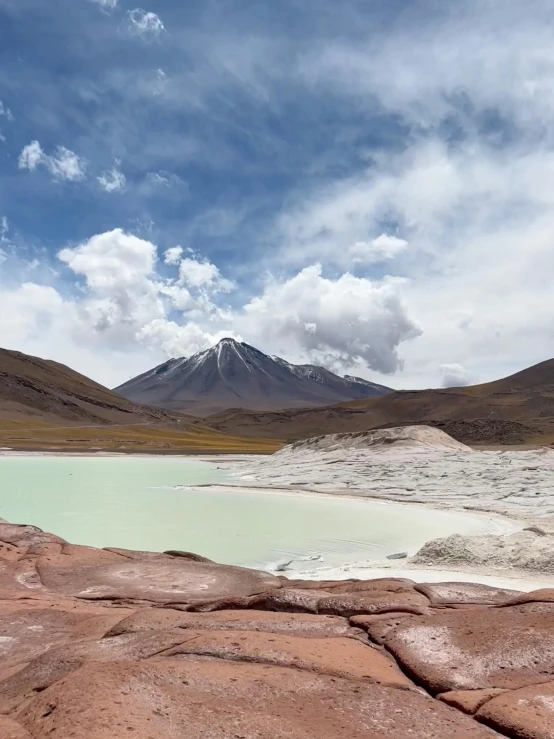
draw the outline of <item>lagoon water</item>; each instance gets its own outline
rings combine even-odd
[[[416,551],[426,540],[455,533],[483,533],[502,530],[502,523],[489,517],[367,500],[292,492],[284,493],[194,487],[203,484],[233,482],[229,475],[215,463],[180,457],[95,457],[1,456],[0,461],[0,517],[14,523],[32,524],[79,544],[159,551],[177,549],[195,552],[223,563],[271,569],[279,562],[296,559],[292,569],[339,568],[346,563],[382,559],[388,554],[401,550]],[[321,555],[317,562],[306,560]]]

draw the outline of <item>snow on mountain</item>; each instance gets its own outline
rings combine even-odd
[[[271,357],[245,343],[226,338],[220,341],[216,346],[187,358],[172,359],[118,387],[115,391],[127,399],[168,409],[204,415],[238,407],[259,410],[271,410],[283,408],[323,406],[362,398],[388,394],[392,389],[355,377],[341,377],[322,367],[310,365],[294,365],[278,357]]]

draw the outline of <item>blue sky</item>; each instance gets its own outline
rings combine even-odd
[[[168,358],[204,349],[223,335],[233,335],[293,361],[311,361],[398,387],[421,387],[489,380],[554,355],[553,245],[554,207],[552,6],[549,2],[350,0],[317,2],[248,0],[154,0],[141,7],[127,0],[0,0],[0,345],[60,360],[110,386]]]

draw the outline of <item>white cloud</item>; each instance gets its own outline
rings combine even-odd
[[[102,9],[107,10],[115,10],[118,6],[119,0],[90,0],[94,2],[99,5]]]
[[[210,296],[222,289],[220,283],[227,283],[217,269],[203,279],[198,276],[205,268],[206,262],[199,261],[200,269],[195,273],[195,259],[188,260],[188,271],[194,276],[187,286],[172,278],[161,278],[157,272],[157,247],[151,242],[120,230],[116,230],[96,235],[81,244],[61,250],[57,256],[73,273],[85,279],[84,292],[76,293],[71,311],[76,320],[72,331],[73,341],[80,342],[84,337],[102,347],[102,351],[106,356],[115,351],[128,353],[132,356],[141,349],[145,356],[155,356],[155,361],[171,356],[187,355],[211,345],[215,337],[228,330],[219,325],[224,313],[213,304]],[[172,311],[182,312],[179,323],[169,317]],[[172,266],[179,267],[181,263],[172,261]]]
[[[188,289],[180,285],[159,283],[157,285],[158,291],[169,299],[172,308],[178,311],[189,312],[194,310],[197,306],[197,301],[191,294]]]
[[[230,281],[222,277],[218,268],[213,264],[208,261],[200,261],[194,258],[186,258],[180,260],[179,267],[179,278],[182,283],[194,288],[207,288],[213,292],[227,292],[232,289],[233,285]]]
[[[6,216],[2,216],[0,219],[0,244],[8,241],[7,235],[9,231],[9,224],[8,220]]]
[[[85,175],[86,165],[86,161],[72,151],[63,146],[57,147],[54,155],[47,155],[42,148],[39,142],[36,140],[24,147],[20,154],[18,163],[20,169],[36,170],[38,166],[45,166],[55,178],[60,180],[77,181],[84,179]]]
[[[57,291],[52,287],[28,283],[24,283],[13,290],[2,290],[0,296],[0,334],[2,346],[9,346],[14,343],[19,344],[33,338],[37,332],[44,330],[51,322],[64,316],[64,301]]]
[[[439,367],[439,371],[442,377],[442,386],[447,388],[450,387],[460,387],[470,385],[473,381],[471,375],[464,367],[457,363],[453,363],[449,364],[444,364]]]
[[[182,256],[183,252],[183,248],[180,246],[175,246],[167,249],[164,254],[164,260],[165,264],[172,265],[178,265]]]
[[[1,100],[0,101],[0,117],[6,117],[8,121],[13,121],[13,115],[10,109],[5,106]]]
[[[105,172],[96,179],[98,181],[102,189],[109,193],[120,191],[124,189],[126,184],[126,178],[124,174],[115,167],[110,170]]]
[[[387,280],[378,283],[346,273],[334,280],[323,277],[320,265],[312,265],[284,282],[272,282],[265,289],[262,295],[253,299],[245,308],[249,335],[258,334],[266,343],[270,339],[285,344],[294,341],[300,349],[316,360],[324,358],[326,363],[349,367],[361,359],[370,369],[383,373],[393,373],[403,366],[397,351],[401,343],[418,336],[419,329],[407,314],[400,295],[402,285],[399,281]]]
[[[156,73],[156,78],[153,91],[153,95],[159,95],[163,94],[167,84],[167,75],[163,69],[159,68]]]
[[[174,193],[175,197],[183,197],[188,191],[188,183],[174,173],[164,170],[157,172],[148,172],[140,185],[142,192],[147,195],[153,195],[163,197],[172,196],[171,189],[175,189]]]
[[[423,141],[415,138],[403,153],[377,159],[365,172],[303,194],[281,216],[275,233],[283,245],[278,253],[281,264],[300,264],[321,259],[329,267],[344,268],[349,247],[363,235],[376,230],[386,217],[397,223],[410,246],[388,267],[393,274],[410,278],[402,290],[409,314],[423,330],[420,338],[403,346],[405,370],[398,383],[406,387],[422,387],[436,381],[436,369],[445,354],[468,359],[479,378],[492,379],[554,355],[554,308],[548,276],[554,269],[554,151],[547,144],[523,143],[509,147],[493,147],[473,138],[452,147],[432,136]]]
[[[357,242],[349,248],[349,253],[354,262],[369,264],[376,262],[380,262],[392,259],[407,248],[408,242],[395,236],[384,233],[378,237],[368,242]]]
[[[20,155],[18,164],[20,169],[28,169],[33,172],[39,164],[43,163],[46,157],[38,141],[35,140],[23,148]]]
[[[156,247],[150,242],[124,232],[120,229],[96,235],[77,247],[62,249],[57,256],[70,267],[74,273],[84,276],[89,287],[100,293],[113,294],[113,292],[139,289],[148,285],[148,279],[153,272],[156,259]]]
[[[397,350],[401,343],[419,334],[417,328],[407,314],[401,300],[402,281],[388,279],[376,283],[346,273],[335,279],[324,278],[320,266],[314,265],[285,280],[270,280],[260,295],[246,302],[237,300],[233,311],[221,301],[226,292],[233,288],[233,283],[222,275],[217,266],[190,251],[183,260],[181,246],[165,250],[162,261],[174,270],[174,277],[162,277],[158,271],[157,247],[151,242],[117,228],[61,250],[57,257],[78,281],[70,295],[65,277],[64,295],[54,286],[29,282],[15,290],[4,286],[0,291],[0,344],[51,358],[54,345],[56,358],[112,387],[169,356],[185,356],[206,348],[225,336],[241,336],[266,351],[280,352],[292,358],[310,358],[341,369],[360,361],[380,372],[392,372],[401,365]]]
[[[127,12],[128,30],[134,35],[139,36],[146,40],[153,40],[158,38],[165,29],[164,25],[161,19],[156,13],[138,8]]]
[[[147,177],[148,181],[155,185],[170,186],[170,177],[165,175],[161,175],[160,173],[148,173]]]
[[[14,119],[10,109],[4,106],[3,102],[0,99],[0,118],[2,117],[6,118],[9,123]],[[6,138],[0,130],[0,142],[6,142]]]
[[[82,180],[85,176],[85,171],[86,165],[84,160],[67,148],[61,146],[57,148],[55,156],[49,157],[47,165],[54,176],[60,179],[64,179],[70,181]]]

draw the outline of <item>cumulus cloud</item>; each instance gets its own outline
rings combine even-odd
[[[182,247],[170,247],[160,256],[165,265],[163,277],[160,273],[158,251],[153,242],[116,228],[60,250],[57,256],[74,280],[74,290],[64,289],[63,293],[54,286],[29,282],[16,289],[0,289],[0,314],[6,318],[0,324],[0,343],[48,356],[53,335],[61,336],[59,357],[84,372],[104,361],[95,378],[114,386],[133,373],[171,356],[186,356],[209,347],[225,336],[244,337],[264,350],[284,353],[291,358],[307,358],[341,370],[358,362],[374,370],[388,374],[401,366],[398,347],[418,335],[418,328],[407,313],[401,297],[403,282],[392,278],[374,282],[346,273],[334,279],[324,277],[320,265],[308,267],[287,279],[271,279],[258,296],[246,301],[236,300],[233,310],[224,304],[225,295],[235,287],[213,263],[189,250],[185,258]],[[128,356],[126,377],[118,368]],[[115,365],[109,369],[110,357]]]
[[[55,179],[70,181],[78,181],[84,179],[86,167],[86,161],[70,150],[63,146],[58,146],[53,155],[47,155],[42,148],[38,141],[34,140],[28,145],[24,147],[20,154],[18,163],[20,169],[36,170],[40,166],[45,166]]]
[[[335,279],[324,278],[321,265],[312,265],[284,282],[271,282],[261,295],[253,299],[245,308],[245,314],[250,319],[249,328],[261,336],[297,342],[298,346],[315,360],[324,356],[327,364],[333,362],[344,367],[351,366],[360,360],[371,369],[388,375],[402,368],[402,362],[397,351],[400,344],[418,336],[419,329],[407,313],[400,296],[401,282],[393,280],[386,280],[378,283],[346,273]]]
[[[115,167],[110,170],[105,172],[97,178],[101,188],[109,193],[124,190],[126,183],[126,178],[124,174]]]
[[[442,377],[442,386],[447,388],[450,387],[462,387],[472,384],[472,379],[470,374],[464,367],[457,363],[453,363],[449,364],[444,364],[439,367],[439,371]]]
[[[383,234],[369,242],[356,242],[349,250],[350,255],[355,263],[356,262],[368,264],[392,259],[407,248],[408,242],[393,235]]]
[[[138,36],[145,40],[150,41],[157,39],[165,29],[164,25],[161,19],[156,13],[138,8],[127,12],[127,22],[128,31],[133,35]]]
[[[37,167],[40,164],[45,160],[46,156],[41,147],[38,141],[35,140],[23,148],[20,155],[18,164],[20,169],[27,169],[34,171]]]
[[[0,302],[1,307],[0,316],[0,334],[3,346],[17,345],[34,337],[37,332],[47,330],[50,324],[64,317],[64,301],[60,294],[52,287],[30,283],[24,283],[12,290],[6,289],[1,291]]]
[[[169,265],[175,265],[179,264],[183,253],[183,248],[180,246],[175,246],[167,249],[164,254],[164,262]]]
[[[213,292],[227,292],[232,289],[233,283],[227,279],[223,278],[217,266],[206,260],[200,261],[194,258],[183,258],[179,264],[179,280],[183,283],[194,288],[208,288]]]
[[[84,280],[85,293],[74,300],[73,311],[77,317],[80,335],[93,336],[102,341],[105,348],[133,351],[140,346],[163,357],[187,355],[209,346],[222,329],[217,323],[223,313],[213,304],[211,296],[232,284],[223,278],[215,266],[198,258],[180,259],[179,247],[174,248],[167,263],[167,252],[163,255],[167,265],[176,267],[177,277],[161,278],[157,271],[157,248],[153,243],[119,229],[99,234],[76,246],[62,249],[57,256],[75,274]],[[175,310],[182,314],[179,323],[170,317]],[[187,264],[183,272],[182,261]]]

